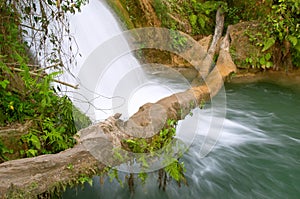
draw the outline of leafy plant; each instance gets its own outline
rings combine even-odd
[[[179,186],[182,181],[186,184],[186,180],[184,176],[185,169],[183,162],[179,162],[179,160],[173,158],[173,152],[172,147],[168,147],[171,142],[176,134],[176,128],[177,124],[176,120],[168,119],[164,129],[162,129],[159,133],[155,135],[150,139],[140,138],[128,139],[122,141],[122,145],[125,150],[136,153],[141,153],[146,153],[151,156],[161,156],[159,150],[163,149],[165,152],[163,155],[164,163],[168,166],[158,171],[159,188],[161,188],[163,183],[163,190],[165,190],[166,184],[161,181],[166,181],[167,176],[168,177],[175,180]],[[110,180],[117,180],[122,187],[125,186],[120,178],[117,170],[110,167],[107,167],[102,171],[101,176],[107,174]],[[140,164],[142,168],[149,168],[149,163],[146,158],[143,154],[142,154],[132,162],[130,163],[135,164]],[[131,173],[126,177],[130,192],[133,194],[134,190],[134,181],[135,177],[133,173]],[[144,172],[137,173],[137,177],[140,181],[144,185],[148,177],[148,174]],[[119,160],[123,160],[127,157],[123,157],[117,149],[114,152],[114,156]],[[179,151],[178,153],[182,155]]]
[[[172,178],[177,182],[180,183],[182,181],[186,183],[186,178],[185,180],[184,172],[186,172],[186,170],[184,166],[184,162],[179,163],[179,161],[175,159],[174,159],[171,164],[170,164],[166,167],[164,169],[169,175]]]
[[[70,100],[65,96],[60,97],[52,85],[54,78],[62,73],[62,68],[58,68],[47,75],[41,67],[37,69],[37,65],[31,64],[32,60],[31,55],[28,50],[30,47],[27,39],[23,42],[30,28],[40,29],[38,35],[44,35],[43,41],[45,45],[46,40],[51,40],[52,44],[56,46],[56,50],[60,50],[60,45],[54,43],[58,40],[52,37],[50,22],[54,14],[58,12],[57,9],[61,9],[59,13],[69,12],[74,13],[85,1],[78,0],[73,2],[47,1],[40,1],[40,10],[37,8],[36,1],[15,1],[10,4],[6,1],[0,3],[0,11],[1,15],[0,28],[0,95],[1,99],[0,104],[0,126],[6,126],[15,123],[22,123],[28,120],[34,122],[27,134],[22,136],[20,143],[21,153],[22,157],[30,157],[42,154],[55,153],[73,146],[75,143],[73,136],[76,132],[78,128],[89,125],[90,121],[74,108]],[[26,20],[32,20],[36,24],[29,24],[32,26],[26,28],[21,24],[21,20],[24,24]],[[50,15],[45,15],[46,9],[54,9]],[[51,57],[50,62],[56,63],[62,61]],[[57,15],[55,21],[64,20],[64,17]],[[76,127],[73,114],[74,112],[78,121],[75,122],[81,125]],[[18,13],[20,7],[22,12]],[[44,46],[40,46],[42,51]]]
[[[113,169],[110,168],[109,172],[108,170],[108,175],[111,183],[115,178],[119,184],[123,187],[123,183],[121,179],[119,177],[118,170],[117,169]]]
[[[219,6],[227,4],[222,1],[210,1],[202,2],[194,0],[179,1],[171,0],[154,0],[154,7],[157,15],[162,22],[162,26],[175,30],[180,30],[187,33],[186,25],[182,25],[187,21],[192,28],[191,32],[193,35],[202,34],[210,34],[213,30],[214,18],[215,14],[214,14],[217,10]],[[174,16],[179,16],[178,19]]]
[[[272,56],[271,53],[265,53],[267,54],[262,54],[262,56],[258,57],[255,56],[251,57],[247,57],[245,60],[246,64],[250,65],[253,68],[257,68],[268,69],[272,67],[273,66],[273,62],[271,60]]]
[[[91,187],[93,185],[93,181],[92,178],[83,174],[81,175],[80,176],[77,181],[81,184],[84,185],[82,184],[88,183]]]
[[[176,134],[176,130],[177,122],[174,120],[169,119],[164,129],[163,129],[156,135],[154,135],[151,139],[139,138],[124,140],[122,145],[126,148],[125,149],[135,153],[145,153],[155,155],[158,150],[164,149],[166,153],[164,156],[164,161],[168,166],[163,169],[166,175],[173,179],[180,184],[181,180],[185,183],[184,171],[185,172],[184,164],[179,162],[178,160],[173,158],[172,152],[168,146],[174,138]],[[149,164],[145,158],[142,154],[139,159],[134,161],[139,164],[144,168],[148,168]],[[144,184],[147,178],[147,173],[142,172],[137,175]],[[161,177],[158,178],[161,179]],[[132,178],[129,179],[132,180]]]
[[[273,55],[278,58],[274,64],[278,67],[281,65],[290,65],[291,62],[296,63],[295,60],[298,60],[300,56],[300,47],[299,49],[300,37],[299,33],[300,29],[300,18],[299,0],[279,0],[278,3],[274,3],[272,6],[272,10],[263,24],[264,30],[266,37],[265,41],[263,43],[263,52],[269,49],[273,46],[275,50],[280,49],[278,53]],[[287,55],[292,54],[291,58]],[[283,63],[285,59],[287,62]]]
[[[192,32],[194,35],[201,34],[209,34],[212,32],[214,27],[211,25],[214,24],[215,17],[215,13],[220,6],[226,7],[226,3],[221,1],[208,1],[202,2],[191,0],[190,3],[186,2],[185,2],[183,6],[186,11],[189,15],[189,20],[192,27]]]
[[[264,41],[263,46],[262,52],[264,52],[274,45],[276,40],[272,37],[271,37],[269,38],[268,38]]]
[[[154,152],[168,145],[172,140],[176,133],[176,127],[177,123],[173,120],[169,119],[167,122],[167,126],[161,130],[158,134],[153,136],[151,140],[147,140],[144,138],[137,138],[133,139],[123,140],[123,144],[127,150],[128,150],[135,153],[147,153]]]

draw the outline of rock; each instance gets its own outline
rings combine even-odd
[[[258,58],[262,56],[261,47],[256,45],[256,44],[260,42],[262,43],[264,41],[260,41],[258,36],[254,36],[258,33],[260,26],[261,25],[257,23],[259,22],[242,22],[231,26],[231,28],[229,32],[231,40],[230,53],[232,57],[235,64],[240,68],[248,68],[251,64],[244,61],[248,58],[252,58],[253,60],[252,66],[255,66],[256,62],[257,61],[253,58]],[[253,37],[253,41],[250,41],[248,35],[252,35],[250,36]]]
[[[210,35],[208,36],[203,38],[198,41],[198,42],[202,47],[203,45],[203,47],[207,53],[211,40],[212,40],[212,35]]]

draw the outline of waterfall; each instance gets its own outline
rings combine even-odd
[[[114,16],[102,0],[91,0],[90,3],[82,8],[82,12],[72,17],[70,22],[73,35],[74,35],[81,53],[82,57],[78,59],[78,67],[73,72],[77,78],[79,85],[79,90],[74,91],[73,101],[75,105],[91,118],[94,123],[101,121],[116,113],[122,113],[121,119],[126,120],[138,110],[141,105],[148,103],[153,103],[163,98],[182,91],[188,90],[191,86],[185,77],[176,71],[167,67],[160,65],[154,65],[149,64],[141,65],[133,55],[121,28]],[[223,95],[215,96],[211,103],[211,108],[207,111],[203,111],[198,108],[194,110],[183,120],[179,122],[176,131],[176,137],[184,142],[188,146],[192,143],[196,134],[204,135],[205,139],[200,150],[201,157],[204,157],[213,147],[220,134],[224,118]],[[205,116],[205,120],[201,119],[201,116]]]
[[[161,81],[155,81],[152,76],[151,79],[144,73],[142,67],[131,52],[126,40],[122,35],[123,31],[115,17],[104,2],[100,0],[91,0],[88,5],[84,6],[81,12],[71,17],[70,22],[72,34],[74,35],[81,55],[77,60],[78,64],[76,68],[72,69],[72,72],[77,79],[80,89],[75,91],[74,103],[94,121],[103,120],[117,112],[122,113],[122,118],[126,119],[136,112],[141,105],[148,102],[155,102],[160,99],[176,92],[184,90],[189,86],[185,79],[179,83],[179,89],[174,89],[174,83],[166,85],[162,85]],[[123,51],[129,51],[124,55],[120,55],[106,66],[104,65],[105,61],[110,55],[110,51],[114,52],[123,47]],[[109,44],[100,55],[94,53],[101,45],[105,45]],[[83,66],[88,69],[83,70]]]
[[[71,30],[76,40],[80,53],[83,56],[77,59],[79,66],[83,64],[84,59],[86,59],[89,54],[99,45],[113,36],[121,33],[122,31],[121,27],[120,27],[118,22],[103,1],[99,0],[90,0],[88,4],[82,7],[82,11],[71,16],[70,20]]]
[[[81,82],[82,80],[78,79],[80,85],[79,86],[81,90],[80,93],[85,93],[85,96],[76,95],[75,104],[93,120],[96,121],[105,119],[113,114],[112,106],[112,100],[117,99],[116,106],[124,106],[126,102],[121,96],[117,97],[114,96],[114,91],[119,80],[132,69],[140,67],[138,62],[130,52],[129,54],[122,56],[117,60],[116,60],[108,66],[97,66],[101,60],[106,58],[105,54],[98,56],[96,60],[91,64],[95,65],[94,70],[103,70],[96,82],[97,84],[96,89],[91,89],[89,85]],[[123,31],[115,17],[104,2],[100,0],[91,0],[87,5],[83,7],[81,12],[71,17],[70,21],[71,31],[75,38],[77,46],[82,56],[77,58],[77,67],[71,71],[77,77],[88,56],[99,46],[111,38],[122,33]],[[129,47],[126,43],[125,37],[122,42],[120,40],[121,45],[130,51]],[[89,70],[83,72],[88,76],[96,72],[89,69]],[[86,99],[85,99],[87,95],[90,96]],[[115,48],[119,48],[119,46],[115,46]]]

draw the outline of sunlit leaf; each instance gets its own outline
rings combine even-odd
[[[271,38],[269,38],[264,42],[264,46],[262,50],[262,52],[266,51],[267,50],[275,44],[275,40],[272,36]]]

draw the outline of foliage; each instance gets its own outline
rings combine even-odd
[[[213,32],[214,22],[215,18],[215,14],[217,10],[220,6],[225,6],[226,3],[219,1],[207,1],[201,2],[203,1],[189,0],[185,1],[165,0],[154,0],[154,7],[157,15],[162,22],[162,25],[167,28],[175,30],[180,30],[184,32],[191,33],[192,35],[205,34],[209,34]],[[185,23],[188,23],[191,27],[191,32],[187,32]]]
[[[144,138],[137,138],[125,140],[123,140],[123,144],[127,150],[128,150],[135,153],[149,153],[154,152],[168,145],[172,140],[176,133],[176,127],[177,123],[173,120],[169,119],[167,122],[167,124],[166,128],[164,128],[157,134],[152,137],[151,140],[147,140]]]
[[[125,149],[135,153],[145,153],[155,155],[156,152],[162,149],[165,151],[164,158],[164,162],[167,166],[160,171],[161,172],[165,173],[166,177],[168,176],[173,179],[179,184],[183,181],[186,185],[186,181],[184,175],[185,169],[183,163],[179,163],[179,159],[174,159],[172,153],[173,151],[167,146],[170,145],[176,134],[176,130],[177,122],[174,120],[169,119],[165,127],[158,134],[154,135],[151,139],[139,138],[124,140],[123,145]],[[141,164],[142,167],[147,168],[149,167],[149,164],[143,155],[137,160],[135,160],[135,163]],[[144,172],[138,173],[138,177],[144,185],[148,175]],[[163,180],[160,176],[158,180]]]
[[[272,67],[275,69],[279,69],[279,67],[285,67],[286,69],[292,65],[292,61],[295,66],[299,66],[300,49],[298,46],[300,42],[300,37],[299,33],[300,23],[299,16],[300,12],[299,3],[295,0],[280,0],[277,2],[272,2],[270,5],[270,11],[264,15],[266,17],[261,19],[261,25],[254,31],[246,31],[245,34],[249,37],[249,41],[254,45],[261,49],[261,53],[257,54],[251,55],[245,60],[245,63],[250,65],[256,68],[263,68],[263,69]]]
[[[269,7],[273,1],[267,0],[262,2],[258,1],[238,1],[228,0],[214,1],[192,0],[181,1],[169,0],[154,0],[154,7],[157,15],[162,22],[162,26],[172,29],[180,30],[188,33],[194,35],[203,35],[212,34],[214,29],[215,21],[215,15],[218,8],[222,7],[226,14],[225,21],[225,28],[229,25],[237,23],[241,21],[247,21],[252,20],[263,19],[266,17],[266,13],[269,13]],[[186,32],[188,31],[186,27],[186,22],[191,26],[191,32]]]
[[[32,120],[33,124],[29,132],[20,139],[20,147],[23,148],[20,152],[23,157],[30,157],[42,154],[55,153],[73,146],[75,143],[73,136],[77,131],[73,116],[74,107],[68,97],[64,96],[59,97],[58,90],[54,88],[52,83],[54,78],[63,72],[59,68],[47,74],[37,66],[33,64],[35,59],[30,55],[39,56],[45,56],[45,63],[61,63],[63,53],[61,40],[63,31],[68,32],[65,13],[78,11],[85,1],[79,0],[73,2],[67,1],[62,2],[58,1],[1,1],[0,6],[0,95],[1,100],[0,105],[0,126],[6,126],[15,123],[22,123],[28,120]],[[51,23],[55,20],[63,29],[56,29]],[[83,121],[83,125],[87,125],[90,121],[81,116],[79,120]],[[46,46],[52,46],[47,55],[41,53],[47,51]],[[0,144],[1,157],[6,148]],[[79,110],[75,114],[80,115]],[[29,52],[29,48],[34,50]]]
[[[45,65],[57,63],[62,66],[74,63],[75,56],[72,52],[72,37],[70,33],[68,18],[68,13],[75,14],[88,0],[60,1],[62,0],[42,0],[38,1],[34,0],[18,0],[14,1],[8,0],[3,2],[1,6],[5,6],[9,8],[19,22],[19,26],[22,31],[22,36],[26,44],[34,53],[33,55],[35,60],[38,60],[41,64],[43,61]],[[66,44],[66,37],[71,42]],[[69,49],[62,47],[67,44]]]
[[[24,88],[23,88],[26,93],[17,93],[9,90],[9,87],[4,88],[0,88],[0,95],[2,100],[0,103],[2,114],[0,125],[4,126],[16,122],[23,122],[27,120],[33,120],[34,124],[30,132],[22,137],[21,143],[25,145],[25,151],[20,152],[27,157],[35,156],[40,154],[55,153],[73,146],[75,142],[73,135],[77,132],[73,118],[73,106],[70,100],[66,96],[60,97],[55,94],[55,90],[51,88],[50,84],[54,74],[50,74],[41,79],[39,78],[31,77],[28,72],[30,70],[23,64],[25,72],[18,74],[20,77],[19,81],[22,81]],[[0,68],[7,73],[13,73],[7,67]],[[2,66],[6,65],[2,62]]]
[[[268,69],[273,66],[273,62],[271,60],[271,53],[267,53],[265,54],[264,54],[260,57],[255,56],[251,57],[247,57],[245,61],[247,63],[245,64],[249,64],[252,68],[257,68]]]
[[[299,17],[300,13],[299,2],[296,0],[278,0],[279,3],[272,6],[272,11],[268,16],[265,26],[265,30],[268,35],[266,36],[271,36],[276,37],[272,39],[278,40],[281,42],[286,39],[290,41],[294,46],[297,44],[297,40],[299,36],[299,24],[299,19],[296,19]],[[270,40],[270,37],[266,38]]]
[[[81,174],[77,181],[81,184],[84,185],[82,184],[88,183],[91,187],[93,185],[93,181],[91,177],[87,176],[88,175]]]
[[[226,6],[225,2],[219,1],[211,1],[199,2],[195,0],[191,0],[190,4],[186,3],[185,2],[184,7],[188,12],[189,16],[189,20],[191,24],[193,29],[192,34],[209,34],[213,32],[214,25],[213,27],[212,24],[214,24],[215,18],[215,14],[217,10],[220,6]]]
[[[172,27],[176,26],[174,22],[169,21],[168,13],[168,9],[165,3],[163,2],[165,1],[159,0],[154,0],[153,2],[156,14],[161,21],[163,26],[166,27]]]
[[[182,181],[186,182],[186,180],[184,176],[184,173],[186,170],[184,166],[184,162],[179,163],[179,161],[175,159],[174,160],[174,161],[166,167],[165,166],[165,171],[168,173],[171,178],[173,178],[176,182],[180,183]]]
[[[107,2],[109,5],[119,17],[122,22],[124,22],[128,30],[129,29],[133,29],[134,27],[134,22],[136,22],[136,18],[132,15],[130,14],[132,10],[130,9],[132,8],[131,4],[135,3],[135,2],[127,0],[126,1],[122,0],[120,0],[120,2],[113,0],[107,0]],[[121,1],[121,5],[120,3]]]
[[[260,1],[239,1],[227,0],[215,1],[193,0],[180,1],[170,0],[154,0],[154,7],[157,15],[162,22],[162,26],[172,29],[180,30],[188,33],[194,35],[205,35],[212,34],[214,29],[215,21],[215,15],[218,8],[222,7],[226,14],[225,21],[225,28],[229,25],[237,23],[241,21],[246,21],[253,20],[264,19],[269,11],[272,0]],[[189,24],[191,28],[191,32],[186,32],[188,31],[185,24]]]
[[[141,172],[138,174],[138,178],[141,180],[142,184],[145,184],[148,176],[147,173],[143,172]]]
[[[245,21],[260,20],[265,18],[266,16],[270,11],[270,7],[273,2],[273,0],[254,1],[255,0],[245,1],[225,0],[228,6],[227,10],[226,23],[230,25],[231,24],[235,24],[239,22],[240,21]]]
[[[272,11],[268,15],[266,20],[263,25],[266,38],[263,44],[263,51],[267,50],[273,46],[277,43],[280,45],[281,50],[282,54],[287,54],[291,49],[293,57],[293,63],[299,67],[300,47],[300,33],[299,35],[300,27],[300,2],[297,0],[278,0],[278,3],[274,3],[272,6]],[[277,49],[279,46],[276,46]]]
[[[108,175],[111,183],[115,178],[119,184],[123,187],[123,183],[121,179],[119,177],[118,171],[117,169],[109,168]]]
[[[136,159],[130,161],[129,164],[139,164],[142,169],[150,167],[148,160],[145,156],[158,157],[163,157],[164,165],[168,165],[166,167],[159,170],[158,173],[159,188],[166,189],[167,178],[174,179],[178,183],[179,187],[181,183],[187,184],[184,174],[185,170],[184,163],[174,158],[174,151],[172,147],[168,147],[173,144],[174,144],[173,140],[176,133],[177,121],[169,119],[167,123],[163,129],[159,133],[155,135],[150,138],[138,138],[123,140],[122,143],[123,148],[128,151],[133,153],[140,154],[139,158],[134,158]],[[120,178],[117,170],[111,167],[106,167],[101,173],[100,180],[106,174],[109,178],[111,183],[115,179],[123,188],[124,184]],[[132,195],[134,191],[134,184],[135,174],[131,173],[126,176],[127,184]],[[146,172],[141,171],[136,175],[142,184],[146,183],[148,176]],[[115,158],[123,161],[127,158],[121,155],[119,150],[115,150]],[[179,151],[176,151],[180,156],[183,154]],[[162,155],[161,150],[164,150]],[[181,146],[176,145],[177,148]]]

